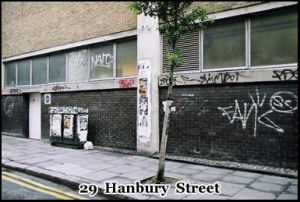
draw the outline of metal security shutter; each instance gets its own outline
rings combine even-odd
[[[181,39],[176,46],[181,50],[186,63],[184,66],[182,66],[175,68],[174,72],[191,71],[199,71],[199,32],[190,32],[184,35],[185,41],[184,43]],[[167,50],[167,44],[165,38],[163,38],[163,72],[167,72],[165,70],[169,71],[170,70],[170,66],[165,56],[166,56]]]

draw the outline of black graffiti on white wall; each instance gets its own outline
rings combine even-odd
[[[52,87],[52,90],[58,92],[62,91],[66,89],[72,89],[66,85],[62,86],[63,85],[56,85]]]
[[[194,84],[216,84],[237,83],[239,78],[239,73],[237,72],[230,73],[228,72],[221,72],[223,73],[214,74],[208,73],[202,74],[198,77],[200,78],[191,78],[187,76],[179,75],[180,76],[175,76],[173,80],[173,84],[176,85],[182,84],[184,85],[193,83]],[[168,86],[169,84],[169,80],[170,79],[162,77],[164,78],[160,78],[160,85],[163,86]]]
[[[273,74],[272,78],[276,78],[280,80],[281,81],[288,81],[293,79],[297,79],[298,81],[298,69],[294,70],[289,69],[286,69],[282,70],[275,70],[273,71],[274,75]]]
[[[234,73],[230,73],[226,72],[224,73],[218,73],[217,75],[205,74],[201,75],[199,80],[200,84],[209,84],[218,83],[222,83],[222,84],[235,82],[236,84],[238,81],[238,76],[239,76],[238,72]]]
[[[249,92],[249,96],[252,102],[253,103],[244,103],[244,113],[241,112],[238,100],[235,100],[235,106],[223,107],[218,107],[218,110],[222,111],[222,116],[227,116],[231,124],[236,120],[241,122],[244,130],[247,126],[247,122],[253,111],[254,113],[254,137],[256,136],[257,130],[257,122],[267,127],[274,129],[280,133],[284,133],[284,130],[273,121],[269,117],[270,114],[277,113],[281,113],[292,114],[297,110],[298,106],[298,97],[292,92],[285,91],[281,91],[274,93],[271,97],[269,101],[270,108],[267,112],[263,112],[258,115],[259,110],[266,104],[266,93],[264,93],[262,97],[256,88],[256,101],[253,97]],[[248,109],[248,104],[251,106]]]
[[[10,89],[9,92],[11,94],[22,94],[22,90],[20,89],[14,88],[16,89]]]

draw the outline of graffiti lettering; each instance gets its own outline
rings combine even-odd
[[[235,74],[231,74],[227,72],[223,73],[220,73],[216,75],[207,74],[203,74],[200,78],[199,80],[200,84],[218,83],[222,83],[222,84],[230,82],[238,82],[238,73],[236,72]]]
[[[69,56],[70,57],[69,62],[71,66],[85,66],[86,62],[84,59],[84,53],[80,52],[73,52],[75,53],[70,53]]]
[[[62,86],[58,85],[56,85],[52,87],[52,90],[58,92],[59,91],[63,91],[65,89],[72,89],[66,85]]]
[[[111,68],[111,67],[113,63],[113,59],[114,59],[112,55],[108,53],[102,53],[102,56],[101,54],[92,56],[91,59],[93,66],[92,64],[92,69],[95,66],[99,65],[104,67]]]
[[[10,89],[9,92],[11,94],[22,94],[22,90],[20,89]]]
[[[236,83],[238,82],[239,74],[238,72],[232,73],[224,72],[226,73],[210,74],[212,73],[204,74],[200,74],[202,75],[198,78],[195,78],[181,75],[174,77],[172,84],[176,86],[176,85],[185,84],[183,85],[192,84],[215,84],[220,83],[218,84],[232,83]],[[162,77],[159,81],[161,86],[168,86],[170,81],[169,80],[168,78]]]
[[[187,79],[189,78],[181,75],[177,77],[180,77],[178,78],[174,76],[172,84],[175,86],[179,84],[179,83],[183,83],[181,80],[183,79],[178,79],[181,78],[187,78]],[[160,79],[159,81],[161,86],[168,86],[170,81],[170,79],[166,78],[160,78]],[[194,79],[189,80],[192,81],[194,81]]]
[[[290,114],[297,110],[298,106],[298,100],[297,95],[291,92],[278,92],[272,95],[269,102],[271,109],[264,113],[258,116],[258,107],[262,108],[264,106],[266,97],[266,92],[260,100],[260,94],[256,88],[256,96],[257,100],[255,101],[252,95],[249,92],[249,97],[251,98],[252,102],[250,107],[248,111],[248,103],[244,103],[244,113],[241,112],[239,105],[238,100],[235,100],[235,108],[233,111],[233,106],[225,107],[218,107],[218,110],[222,110],[222,116],[227,116],[231,124],[236,120],[240,120],[242,124],[242,128],[245,129],[247,125],[247,121],[249,118],[253,110],[254,112],[254,137],[256,136],[257,130],[257,122],[265,126],[276,130],[277,132],[282,133],[285,131],[267,116],[275,112],[282,113],[286,113]]]
[[[272,78],[277,78],[281,81],[288,81],[294,79],[298,80],[298,69],[296,70],[285,69],[283,70],[275,70],[273,71],[274,75],[273,74]]]
[[[122,79],[124,80],[119,80],[119,87],[122,88],[128,88],[132,87],[133,83],[134,85],[134,80],[132,79],[128,80]]]

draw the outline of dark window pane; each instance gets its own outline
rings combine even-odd
[[[4,85],[5,87],[14,86],[16,85],[16,63],[14,62],[10,63],[6,63],[5,66],[5,83]]]
[[[43,84],[47,84],[47,57],[40,57],[38,58],[34,58],[32,61],[32,85]]]
[[[66,54],[64,53],[61,54],[51,55],[49,59],[49,83],[61,82],[65,82],[66,80]]]
[[[136,39],[134,40],[126,41],[117,43],[117,77],[136,76],[137,72],[137,67],[136,69],[137,63],[137,41]]]
[[[298,17],[297,11],[290,11],[288,12],[272,13],[274,14],[266,16],[262,16],[255,18],[251,19],[251,66],[274,65],[281,64],[298,63]]]
[[[240,67],[245,66],[245,21],[240,21],[236,22],[218,23],[216,22],[209,27],[204,31],[204,52],[203,50],[204,58],[204,69],[224,68],[231,67]]]
[[[30,60],[26,60],[18,62],[18,81],[17,85],[30,85]]]

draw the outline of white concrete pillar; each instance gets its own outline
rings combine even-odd
[[[158,81],[158,77],[161,73],[162,69],[162,38],[157,29],[158,27],[158,20],[142,14],[137,16],[137,58],[138,64],[137,87],[138,88],[137,93],[137,151],[139,155],[148,156],[152,155],[154,153],[159,151],[159,100]]]

